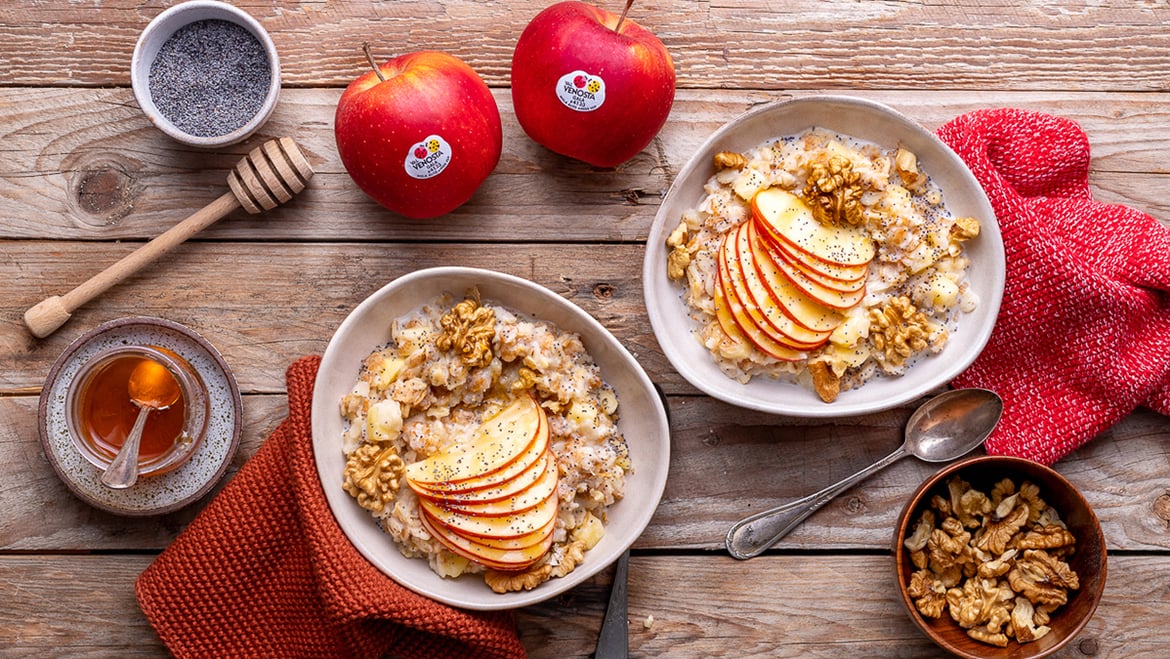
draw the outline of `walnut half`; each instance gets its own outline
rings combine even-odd
[[[458,352],[462,361],[469,366],[483,367],[490,363],[493,357],[491,346],[495,333],[495,319],[494,310],[489,307],[480,306],[478,290],[473,290],[467,297],[442,316],[440,320],[442,331],[435,341],[435,346],[444,351],[453,349]]]
[[[405,469],[405,463],[399,455],[396,446],[392,443],[386,445],[366,443],[354,450],[348,457],[344,472],[343,489],[355,498],[360,506],[375,513],[381,513],[395,499],[399,486],[399,481]]]

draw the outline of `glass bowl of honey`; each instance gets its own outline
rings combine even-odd
[[[210,410],[207,388],[199,374],[184,358],[168,348],[150,345],[117,345],[98,352],[82,366],[70,384],[66,396],[65,417],[73,443],[81,455],[99,469],[106,470],[133,428],[140,409],[132,400],[129,391],[131,373],[147,359],[164,366],[179,386],[179,399],[168,407],[150,411],[143,429],[138,458],[139,478],[167,473],[178,467],[191,456],[200,445],[207,429]]]

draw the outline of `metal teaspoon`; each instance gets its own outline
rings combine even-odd
[[[730,554],[737,559],[748,559],[761,553],[788,533],[810,515],[842,492],[876,472],[909,455],[913,455],[926,462],[945,462],[961,457],[983,443],[998,423],[1003,410],[1003,402],[996,393],[983,389],[972,388],[947,391],[926,402],[913,413],[906,426],[904,443],[890,455],[849,477],[820,491],[784,505],[750,516],[736,523],[727,534],[726,546]]]

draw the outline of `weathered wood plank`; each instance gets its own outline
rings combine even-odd
[[[635,555],[630,562],[629,597],[629,632],[631,657],[838,657],[842,656],[933,657],[940,652],[915,629],[897,599],[888,556],[765,556],[745,562],[711,557]],[[167,652],[133,599],[133,582],[153,556],[1,555],[0,560],[0,597],[7,603],[0,610],[0,657],[38,656],[49,653],[79,657],[164,657]],[[1111,556],[1105,594],[1095,615],[1077,639],[1056,657],[1158,657],[1164,653],[1165,594],[1170,587],[1170,557]],[[588,656],[594,649],[612,574],[608,569],[567,594],[517,612],[518,629],[532,659]]]
[[[533,245],[362,244],[198,243],[185,246],[79,309],[68,323],[46,340],[35,340],[21,321],[23,311],[48,295],[63,293],[134,248],[133,244],[14,241],[0,243],[0,281],[5,281],[5,295],[0,297],[0,350],[5,366],[0,372],[0,391],[41,385],[52,363],[72,340],[109,319],[137,315],[160,316],[189,326],[205,336],[224,355],[245,392],[283,391],[285,369],[298,356],[322,352],[336,327],[361,300],[398,276],[423,268],[442,265],[466,265],[503,271],[535,281],[584,308],[615,334],[656,380],[674,390],[682,386],[658,348],[645,315],[640,274],[643,250],[637,245]]]
[[[665,127],[647,150],[617,169],[599,170],[549,152],[528,139],[516,122],[507,90],[494,92],[503,115],[505,148],[499,166],[467,204],[449,215],[431,220],[409,220],[382,209],[355,187],[338,160],[331,123],[339,91],[289,89],[282,96],[280,106],[260,135],[239,146],[215,152],[183,150],[146,122],[128,89],[50,89],[0,88],[0,126],[5,164],[0,170],[0,238],[47,238],[77,240],[149,239],[227,191],[226,174],[250,148],[273,136],[294,136],[318,170],[308,189],[287,205],[254,217],[239,210],[197,236],[195,240],[500,241],[538,241],[554,235],[560,241],[645,241],[660,201],[677,173],[710,133],[750,107],[767,101],[810,95],[806,92],[682,91]],[[1170,222],[1170,204],[1161,193],[1170,175],[1165,154],[1170,148],[1170,94],[1127,94],[904,92],[866,91],[858,95],[889,104],[932,129],[967,111],[1008,105],[1077,119],[1088,133],[1094,153],[1091,181],[1103,201],[1129,204]]]
[[[1163,91],[1170,73],[1170,37],[1163,29],[1167,9],[1161,2],[1116,0],[1070,5],[1049,0],[976,2],[831,1],[812,4],[795,0],[753,0],[749,2],[679,2],[647,0],[636,5],[632,16],[661,37],[675,61],[681,88],[834,89],[962,89]],[[368,40],[382,57],[425,48],[450,52],[471,64],[492,87],[509,84],[512,52],[523,28],[546,2],[481,3],[474,0],[415,1],[387,3],[364,0],[339,3],[237,2],[267,27],[281,55],[285,85],[342,87],[367,68],[359,45]],[[7,3],[0,7],[0,64],[8,84],[100,87],[129,84],[129,60],[140,29],[174,0],[141,3],[121,0],[104,2],[79,12],[71,5],[48,2]],[[620,2],[596,3],[619,12]]]
[[[672,456],[666,492],[651,523],[636,545],[639,549],[723,551],[723,538],[732,523],[745,515],[801,497],[854,472],[895,449],[912,406],[848,420],[820,421],[777,417],[746,411],[703,397],[672,397]],[[166,546],[210,498],[176,513],[153,519],[123,518],[98,511],[72,496],[44,460],[37,438],[35,397],[0,397],[0,510],[6,511],[0,530],[0,549],[26,552],[159,550]],[[1163,416],[1139,411],[1056,466],[1078,486],[1096,510],[1111,550],[1164,550],[1170,548],[1170,480],[1170,430]],[[888,550],[897,516],[912,490],[936,468],[908,458],[851,489],[812,516],[777,546],[777,550]],[[246,395],[243,443],[228,477],[249,458],[287,413],[282,395]]]

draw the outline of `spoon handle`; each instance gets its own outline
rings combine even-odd
[[[120,450],[101,477],[101,482],[108,487],[115,489],[122,489],[127,488],[135,484],[138,476],[138,465],[139,447],[144,427],[151,408],[143,405],[140,409],[134,425]]]
[[[817,492],[786,504],[747,517],[733,525],[726,536],[726,546],[732,557],[743,560],[757,556],[787,534],[810,515],[841,493],[867,477],[909,454],[904,444],[886,457],[850,476]]]

